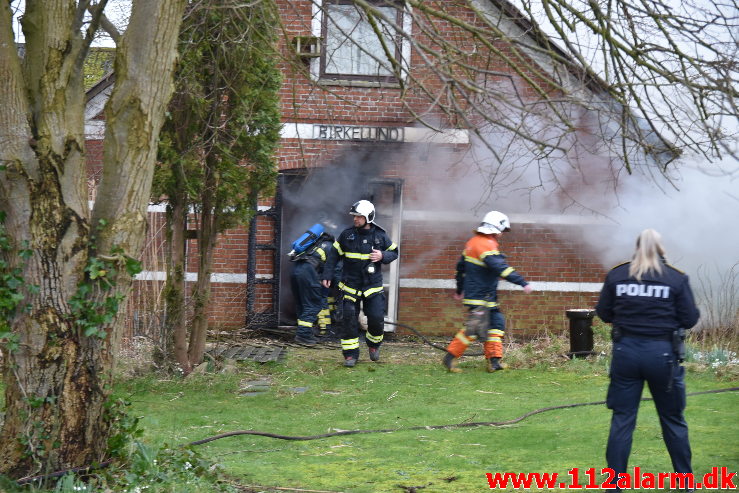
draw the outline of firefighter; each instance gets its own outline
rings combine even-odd
[[[468,240],[456,269],[456,281],[457,285],[455,299],[461,299],[468,310],[464,328],[459,331],[448,347],[442,362],[449,372],[462,372],[457,366],[458,358],[461,357],[471,343],[479,338],[484,341],[484,351],[487,371],[491,373],[504,368],[499,362],[503,356],[502,341],[505,329],[505,319],[498,306],[497,295],[498,278],[503,278],[512,283],[522,286],[525,293],[531,293],[533,289],[521,275],[507,265],[504,255],[499,252],[498,240],[504,232],[510,231],[510,222],[506,215],[496,210],[487,213],[475,231],[475,235]]]
[[[697,323],[700,313],[695,303],[687,275],[666,263],[659,233],[647,228],[638,236],[632,260],[614,267],[607,275],[596,308],[597,315],[605,322],[612,323],[613,349],[606,406],[613,411],[606,452],[607,466],[615,471],[617,480],[626,470],[644,382],[647,382],[658,414],[664,440],[675,471],[679,473],[692,473],[688,427],[683,414],[686,402],[683,361],[685,332]]]
[[[313,326],[316,322],[326,302],[326,294],[320,280],[328,256],[332,250],[333,236],[327,233],[317,224],[302,237],[307,239],[302,241],[298,240],[293,244],[294,248],[289,254],[294,265],[291,275],[291,286],[296,302],[297,326],[295,342],[307,345],[314,345],[318,342],[313,333]]]
[[[333,249],[323,273],[323,285],[329,288],[334,267],[339,260],[344,260],[338,285],[341,296],[341,316],[342,320],[341,339],[342,351],[345,367],[354,367],[359,357],[359,340],[358,317],[361,308],[367,316],[368,322],[367,334],[365,339],[371,361],[378,361],[380,356],[380,347],[383,341],[384,327],[385,296],[383,290],[381,264],[388,264],[397,259],[399,254],[397,245],[390,240],[384,229],[375,224],[375,206],[367,200],[360,200],[351,206],[350,213],[353,217],[353,226],[346,229],[339,235],[333,245]]]

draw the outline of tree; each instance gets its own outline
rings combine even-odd
[[[21,24],[25,38],[25,55],[21,58],[15,46],[10,2],[5,2],[0,10],[0,90],[4,97],[0,110],[0,211],[5,216],[6,248],[2,248],[5,287],[25,299],[15,307],[4,305],[7,327],[0,327],[5,385],[5,417],[0,437],[0,473],[16,476],[90,464],[105,459],[113,426],[106,413],[116,343],[118,306],[128,290],[144,240],[146,212],[157,150],[157,139],[171,91],[177,38],[185,0],[134,1],[129,26],[119,39],[115,58],[116,86],[105,109],[106,123],[103,173],[94,207],[89,209],[85,162],[83,64],[95,33],[104,21],[103,11],[108,1],[27,0]]]
[[[261,193],[270,194],[274,191],[277,173],[273,155],[279,140],[280,115],[277,95],[280,87],[280,73],[276,65],[277,13],[272,2],[259,2],[247,5],[231,0],[192,4],[185,18],[180,39],[180,61],[176,74],[176,91],[170,105],[160,144],[160,164],[155,195],[169,197],[168,205],[170,226],[168,270],[165,297],[167,304],[165,326],[173,341],[173,359],[186,374],[202,361],[205,347],[213,252],[218,234],[226,229],[247,224],[256,209],[256,200]],[[188,341],[184,312],[184,234],[187,212],[192,207],[198,218],[197,234],[198,278],[193,290],[193,317]]]

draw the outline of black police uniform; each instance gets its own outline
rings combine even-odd
[[[320,280],[328,256],[332,250],[332,243],[333,237],[325,234],[318,238],[315,245],[309,248],[304,252],[292,259],[295,264],[291,276],[291,285],[296,303],[297,325],[296,335],[309,342],[314,339],[312,328],[325,304],[326,296]]]
[[[358,315],[360,304],[367,318],[368,327],[366,341],[368,347],[377,348],[381,345],[384,333],[385,296],[383,290],[381,264],[369,260],[372,249],[380,250],[383,255],[381,263],[387,264],[397,259],[399,255],[397,245],[389,239],[383,228],[371,223],[369,229],[351,227],[344,230],[334,243],[323,273],[323,280],[331,279],[334,267],[339,260],[344,260],[338,287],[342,296],[341,307],[342,327],[341,334],[342,352],[345,358],[349,357],[357,359],[359,355],[359,340]]]
[[[607,405],[613,412],[606,454],[608,466],[618,474],[625,473],[632,443],[632,437],[644,382],[648,384],[659,416],[663,437],[675,471],[679,473],[692,473],[691,452],[688,436],[688,428],[683,413],[686,404],[685,395],[684,368],[680,364],[674,334],[681,329],[687,330],[696,324],[700,315],[686,274],[664,262],[662,273],[648,271],[640,282],[629,276],[629,262],[614,267],[607,275],[595,310],[602,320],[613,324],[613,353],[610,372],[610,383],[607,396]]]

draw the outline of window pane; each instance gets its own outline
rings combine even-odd
[[[363,11],[352,5],[343,5],[329,4],[328,9],[328,16],[326,29],[325,72],[333,74],[343,74],[377,76],[392,76],[392,71],[386,68],[389,64],[379,39],[367,19]],[[377,19],[383,37],[387,45],[394,54],[395,50],[393,31],[384,21]],[[379,11],[389,19],[395,19],[396,9],[392,7],[378,7]],[[381,66],[381,61],[386,67]]]

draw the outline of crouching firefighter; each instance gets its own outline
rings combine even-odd
[[[313,327],[326,304],[326,292],[320,281],[328,255],[332,250],[333,236],[325,232],[322,224],[315,224],[292,244],[293,250],[288,254],[295,265],[291,274],[291,285],[296,304],[297,327],[295,341],[302,344],[313,345],[317,343],[313,331]]]
[[[504,232],[510,231],[510,222],[506,215],[497,211],[491,211],[485,215],[474,236],[468,240],[456,269],[456,281],[457,285],[455,298],[461,299],[468,310],[464,328],[458,332],[447,348],[447,352],[443,359],[444,366],[451,372],[462,372],[457,366],[458,358],[462,356],[470,344],[478,339],[484,342],[484,353],[487,364],[487,371],[491,373],[504,368],[499,362],[503,356],[502,341],[505,329],[505,319],[499,309],[497,298],[498,278],[503,278],[510,282],[522,286],[526,294],[534,291],[524,278],[506,263],[504,254],[500,254],[498,240]]]
[[[353,226],[340,233],[334,245],[323,272],[323,285],[329,288],[334,267],[339,260],[343,261],[338,287],[341,299],[341,343],[345,367],[354,367],[359,357],[359,327],[358,316],[360,309],[364,311],[368,321],[366,340],[370,359],[378,362],[380,355],[380,347],[383,341],[384,329],[385,296],[383,290],[381,264],[388,264],[398,258],[399,252],[396,244],[390,240],[385,231],[374,223],[375,217],[375,206],[367,200],[360,200],[351,207],[350,213],[353,217]]]

